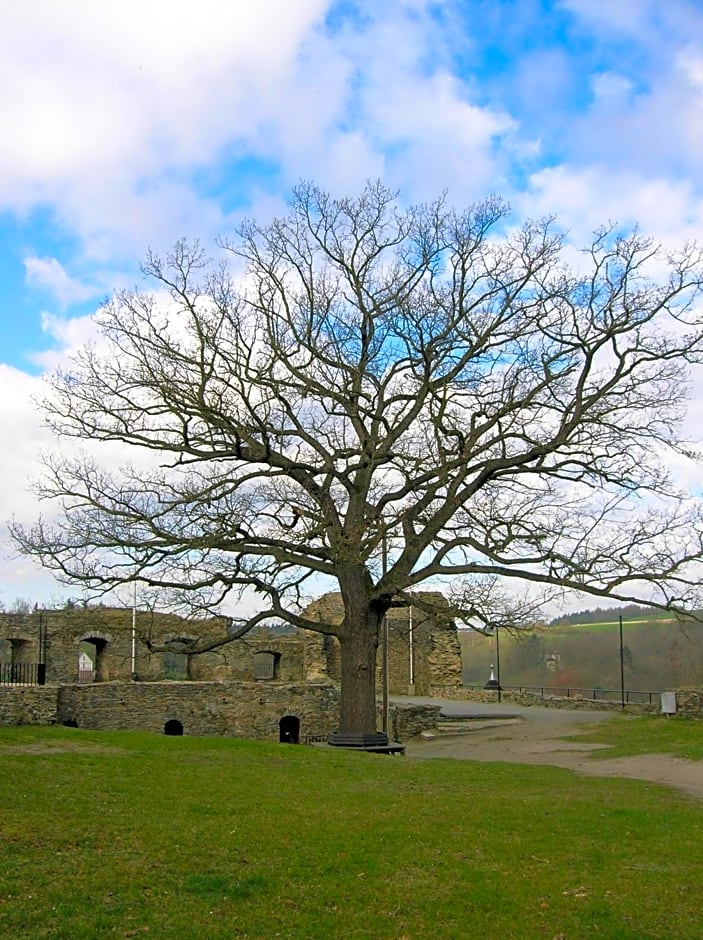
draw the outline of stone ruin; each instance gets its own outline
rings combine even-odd
[[[339,650],[336,638],[301,630],[289,633],[260,629],[207,652],[188,654],[188,644],[199,636],[222,636],[227,623],[216,619],[196,624],[175,616],[142,611],[131,610],[101,607],[80,607],[60,610],[36,610],[29,614],[0,614],[0,725],[57,723],[98,730],[148,730],[170,734],[215,734],[287,742],[325,740],[338,714],[340,667]],[[388,674],[390,695],[450,696],[461,688],[461,656],[456,626],[445,617],[429,618],[416,609],[392,609],[388,618]],[[396,706],[391,710],[392,736],[400,741],[434,724],[439,708]],[[340,596],[331,594],[319,599],[306,612],[312,618],[341,617]],[[382,656],[379,650],[378,691],[382,692]]]
[[[226,621],[215,619],[195,623],[173,615],[137,610],[134,619],[135,642],[133,646],[133,611],[129,608],[88,607],[54,610],[36,610],[28,614],[0,613],[0,667],[5,675],[21,675],[22,668],[42,664],[46,684],[66,684],[137,680],[144,682],[165,680],[196,681],[248,681],[313,682],[323,680],[340,681],[339,647],[336,638],[301,630],[289,633],[261,628],[207,652],[188,654],[188,644],[200,637],[225,637]],[[461,687],[461,656],[456,625],[443,617],[428,617],[416,607],[391,609],[388,618],[389,691],[395,695],[432,695],[445,688]],[[339,619],[342,611],[339,595],[329,593],[310,605],[305,614],[312,619]],[[382,656],[379,649],[378,678],[380,691]]]

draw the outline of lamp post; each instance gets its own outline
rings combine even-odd
[[[136,667],[136,620],[137,598],[137,583],[135,579],[133,587],[132,619],[131,632],[131,680],[135,682],[137,678]]]
[[[495,665],[497,676],[494,673],[494,665],[491,663],[490,670],[490,678],[483,688],[497,690],[498,696],[498,701],[501,702],[502,698],[502,690],[500,678],[500,661],[499,638],[499,629],[497,626],[493,628],[496,641],[496,661]]]
[[[624,658],[623,635],[623,622],[621,614],[619,617],[619,641],[620,663],[620,673],[621,695],[621,708],[625,709],[625,696],[624,673]]]

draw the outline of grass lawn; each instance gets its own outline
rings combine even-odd
[[[592,755],[594,759],[608,759],[638,754],[655,753],[664,753],[691,760],[703,761],[703,720],[669,719],[659,716],[630,716],[622,715],[605,722],[600,722],[587,732],[572,739],[582,743],[602,743],[610,746],[608,750],[596,751]],[[703,777],[703,763],[700,770]]]
[[[703,935],[703,805],[667,789],[633,781],[579,777],[557,768],[447,761],[415,761],[320,749],[211,738],[182,738],[133,733],[99,733],[59,728],[0,728],[0,936],[4,938],[88,940],[105,937],[194,938],[302,938],[391,938],[395,940],[582,938],[697,940]]]

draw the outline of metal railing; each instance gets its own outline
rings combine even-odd
[[[327,732],[323,734],[305,734],[301,736],[302,743],[306,745],[311,745],[317,743],[326,743],[329,736]]]
[[[502,685],[500,691],[532,694],[544,698],[555,697],[618,703],[624,699],[625,704],[659,704],[661,696],[661,691],[594,688],[589,689],[561,686],[557,687],[543,686],[518,686]],[[485,690],[485,684],[471,684],[463,687],[472,690]]]
[[[46,680],[46,666],[43,664],[27,663],[0,663],[0,685],[11,686],[31,686],[44,685]]]

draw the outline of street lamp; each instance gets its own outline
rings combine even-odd
[[[496,674],[494,674],[494,666],[492,663],[490,667],[491,671],[490,678],[483,688],[497,690],[498,696],[498,701],[501,702],[502,698],[502,690],[500,678],[500,661],[499,638],[499,629],[497,625],[494,629],[494,633],[496,641],[496,662],[495,664]]]
[[[622,615],[619,615],[619,641],[620,663],[620,680],[621,702],[621,708],[625,709],[625,694],[624,671],[624,658],[623,635],[623,622]]]

